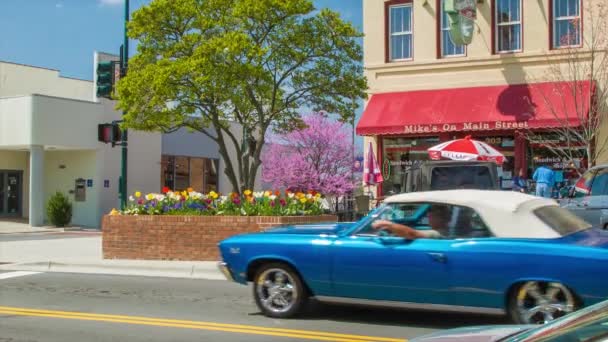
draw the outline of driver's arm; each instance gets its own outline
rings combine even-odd
[[[380,220],[373,223],[372,226],[375,229],[383,229],[388,230],[392,233],[400,237],[413,240],[413,239],[424,238],[432,238],[431,234],[426,232],[419,231],[408,226],[400,224],[385,220]]]

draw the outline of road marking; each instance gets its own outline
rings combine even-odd
[[[274,328],[246,325],[218,323],[198,321],[180,320],[119,315],[95,314],[76,312],[45,310],[13,307],[6,307],[0,306],[0,314],[68,319],[144,325],[217,331],[273,336],[322,341],[349,342],[408,342],[404,339],[344,334],[314,331]]]
[[[0,273],[0,280],[24,276],[32,275],[42,273],[40,272],[39,272],[19,271],[14,271],[16,272]]]

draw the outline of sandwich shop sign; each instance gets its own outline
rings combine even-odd
[[[467,45],[472,42],[477,14],[476,7],[476,0],[445,0],[444,6],[444,10],[448,16],[450,27],[450,35],[452,42],[456,45]]]

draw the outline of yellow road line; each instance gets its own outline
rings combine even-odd
[[[261,335],[276,336],[323,341],[350,342],[368,342],[372,341],[383,342],[408,342],[404,339],[343,334],[314,331],[262,327],[256,326],[195,321],[153,318],[134,316],[95,314],[76,312],[46,310],[0,306],[0,314],[9,314],[13,315],[58,318],[132,324],[158,326],[183,328],[207,330],[231,332]]]

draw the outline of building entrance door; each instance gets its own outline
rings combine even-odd
[[[4,171],[0,170],[0,216],[21,216],[22,207],[22,171]]]

